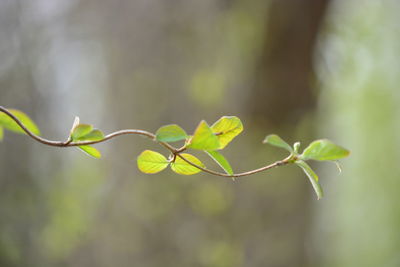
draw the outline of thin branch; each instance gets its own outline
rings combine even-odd
[[[290,161],[291,156],[283,160],[277,161],[271,164],[250,171],[229,175],[231,174],[222,173],[211,170],[200,166],[190,161],[185,158],[180,153],[176,155],[189,164],[205,172],[213,175],[231,178],[235,178],[252,175],[272,168],[285,165],[291,162]]]
[[[28,135],[35,140],[43,144],[51,146],[62,147],[68,147],[77,146],[90,145],[99,143],[104,142],[118,136],[130,134],[142,135],[147,137],[156,141],[163,146],[173,153],[175,153],[176,149],[168,144],[164,142],[157,141],[154,134],[143,130],[131,129],[127,129],[114,132],[107,135],[102,139],[94,141],[72,142],[70,138],[66,141],[55,141],[46,139],[39,136],[30,131],[19,119],[5,108],[0,105],[0,110],[6,114],[16,122],[24,131]]]
[[[30,131],[19,119],[4,107],[0,106],[0,111],[6,114],[18,124],[28,136],[41,143],[46,145],[58,147],[69,147],[89,145],[98,144],[119,136],[131,134],[145,136],[151,139],[159,144],[165,148],[169,151],[175,156],[179,157],[190,165],[210,174],[223,177],[235,178],[240,177],[247,176],[261,172],[265,171],[272,168],[285,165],[291,162],[292,155],[284,159],[262,167],[260,168],[245,172],[230,175],[230,174],[223,173],[208,169],[200,166],[188,160],[183,156],[180,153],[186,150],[186,147],[176,148],[165,142],[159,141],[156,138],[155,134],[143,130],[133,129],[129,129],[121,130],[111,133],[107,135],[102,139],[94,141],[89,141],[73,142],[69,137],[67,141],[55,141],[46,139],[39,136]]]

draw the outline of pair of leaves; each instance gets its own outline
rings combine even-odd
[[[226,147],[235,137],[243,131],[243,127],[242,123],[238,117],[232,116],[224,116],[221,118],[210,127],[208,125],[204,120],[200,122],[194,133],[193,137],[189,140],[188,148],[200,150],[212,151],[222,149]]]
[[[6,114],[2,112],[0,112],[0,142],[3,138],[4,134],[4,129],[5,129],[18,133],[22,134],[26,134],[24,130],[11,118]],[[36,124],[23,112],[19,110],[13,109],[8,109],[9,112],[14,115],[17,119],[21,121],[24,126],[30,131],[36,135],[40,135],[40,131]]]
[[[152,174],[157,173],[165,169],[169,165],[171,165],[171,169],[178,174],[189,175],[195,174],[201,171],[200,169],[193,166],[181,158],[182,157],[191,162],[201,167],[205,167],[203,163],[199,159],[192,155],[187,153],[180,153],[180,156],[176,156],[175,160],[171,162],[164,156],[160,153],[148,150],[145,150],[138,156],[137,161],[138,167],[141,172]],[[209,151],[207,152],[213,159],[217,159],[216,162],[229,174],[233,174],[233,170],[225,158],[217,151]]]
[[[281,138],[277,135],[269,135],[264,139],[263,143],[267,143],[271,145],[285,149],[291,153],[296,155],[300,159],[304,161],[308,160],[329,161],[334,161],[348,156],[351,153],[346,149],[337,145],[327,139],[322,139],[314,141],[305,149],[301,155],[297,155],[300,143],[296,142],[293,148]]]
[[[79,119],[80,118],[76,117],[70,134],[70,139],[75,142],[94,141],[96,141],[104,139],[104,135],[101,130],[95,129],[94,129],[92,125],[86,124],[81,124],[79,123]],[[87,154],[95,158],[99,158],[101,157],[101,153],[95,148],[89,145],[83,145],[77,147]]]
[[[182,153],[178,156],[171,162],[166,157],[159,153],[154,151],[149,150],[145,150],[138,156],[137,161],[138,166],[139,170],[145,173],[152,174],[157,173],[165,169],[169,164],[173,171],[179,174],[186,175],[190,175],[195,174],[201,171],[200,169],[193,166],[184,160],[185,159],[201,167],[204,167],[204,165],[199,159],[192,155],[187,153]],[[184,159],[180,158],[183,157]]]
[[[236,137],[243,129],[243,125],[239,118],[232,116],[224,116],[210,127],[204,120],[199,123],[194,133],[191,137],[178,125],[174,124],[164,126],[158,129],[156,133],[156,140],[163,142],[174,142],[183,140],[187,140],[187,147],[193,149],[210,151],[222,149]]]
[[[234,116],[223,116],[210,127],[205,120],[201,121],[194,132],[193,136],[189,136],[181,127],[175,124],[163,126],[156,131],[156,140],[163,142],[173,142],[185,140],[186,142],[186,148],[205,151],[217,164],[221,166],[224,171],[229,174],[233,174],[232,168],[227,160],[218,150],[225,148],[235,137],[243,131],[243,125],[240,119]]]
[[[225,148],[233,139],[243,131],[243,125],[241,121],[238,117],[232,116],[224,116],[221,118],[210,127],[208,125],[205,121],[202,121],[197,128],[188,146],[190,148],[196,149],[203,150],[223,169],[226,173],[232,175],[233,171],[231,166],[228,161],[218,150]]]
[[[322,198],[323,194],[323,190],[318,181],[319,179],[316,173],[312,169],[305,161],[309,160],[326,161],[335,161],[342,158],[346,157],[351,153],[346,149],[337,145],[327,139],[322,139],[314,141],[299,155],[298,152],[300,144],[299,141],[295,143],[293,148],[287,143],[283,139],[276,135],[270,135],[265,138],[263,142],[278,147],[285,149],[292,154],[293,162],[302,169],[309,179],[317,195],[318,199]]]

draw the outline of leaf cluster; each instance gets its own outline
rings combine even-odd
[[[72,127],[70,133],[69,140],[72,142],[96,141],[98,141],[104,139],[104,136],[103,132],[98,129],[94,129],[93,125],[85,124],[80,124],[80,120],[79,117],[75,117],[75,119]],[[88,145],[80,145],[82,146],[78,146],[78,148],[90,156],[91,156],[95,158],[100,158],[101,154],[99,150],[98,150],[92,146]]]
[[[203,151],[209,156],[229,175],[233,175],[233,171],[231,166],[226,158],[219,151],[226,147],[235,137],[243,131],[243,125],[240,119],[234,116],[223,116],[210,127],[205,120],[201,121],[192,135],[188,135],[180,126],[173,124],[160,127],[157,131],[155,137],[157,141],[169,143],[180,141],[184,141],[184,146],[178,150],[178,153],[171,154],[168,159],[164,156],[154,151],[147,150],[141,153],[137,159],[138,167],[143,173],[156,173],[164,169],[170,165],[171,169],[178,174],[189,175],[196,174],[202,170],[197,167],[205,168],[204,164],[194,155],[187,153],[179,153],[188,149],[199,150]]]
[[[307,176],[313,187],[318,199],[322,198],[323,194],[323,190],[319,182],[319,177],[313,170],[305,161],[311,160],[322,161],[331,161],[335,162],[340,170],[338,163],[336,161],[342,158],[346,157],[351,153],[346,149],[337,145],[327,139],[322,139],[314,141],[305,148],[302,153],[299,153],[300,143],[301,142],[297,142],[293,145],[293,149],[290,145],[277,135],[273,134],[266,137],[263,142],[287,150],[290,154],[288,161],[289,163],[293,163],[300,167],[304,172]]]

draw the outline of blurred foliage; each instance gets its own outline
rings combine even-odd
[[[333,166],[318,169],[327,196],[316,204],[303,173],[297,168],[282,168],[236,181],[204,175],[180,176],[167,170],[156,176],[143,175],[136,170],[135,157],[142,151],[159,147],[139,137],[122,137],[106,145],[98,145],[104,157],[96,162],[76,151],[46,148],[22,136],[4,133],[7,141],[0,143],[0,266],[355,266],[397,266],[399,242],[397,235],[399,212],[396,206],[398,181],[398,90],[399,50],[398,5],[396,1],[329,1],[307,0],[296,3],[288,1],[240,0],[134,1],[80,0],[62,1],[0,1],[0,105],[22,109],[37,122],[43,135],[52,139],[65,140],[69,123],[77,114],[107,132],[130,127],[156,131],[161,124],[178,123],[191,134],[195,129],[194,121],[214,121],[223,114],[235,115],[243,119],[247,133],[227,147],[225,152],[236,171],[244,171],[284,157],[287,153],[260,145],[265,133],[278,132],[291,144],[299,139],[308,143],[315,139],[315,117],[325,126],[318,133],[349,148],[353,154],[339,177],[330,180]],[[216,163],[199,153],[197,157],[208,166]],[[319,107],[315,111],[316,97],[320,98]],[[314,81],[314,68],[318,79]]]
[[[98,195],[99,186],[104,182],[101,173],[93,169],[81,166],[68,173],[68,177],[57,176],[53,177],[58,181],[53,186],[55,188],[48,192],[47,200],[48,208],[48,222],[42,230],[40,244],[40,248],[45,255],[52,259],[63,259],[71,253],[84,238],[89,226],[95,222],[93,216],[99,207],[99,193]]]
[[[321,254],[321,265],[328,266],[399,266],[400,262],[399,252],[400,244],[398,230],[400,211],[397,204],[400,172],[398,166],[400,158],[398,153],[399,141],[400,96],[398,87],[400,76],[400,67],[398,59],[400,55],[400,27],[398,14],[400,6],[398,1],[362,1],[362,8],[359,1],[337,1],[332,7],[319,46],[318,74],[321,82],[322,94],[320,109],[320,118],[325,126],[321,132],[329,134],[352,150],[353,154],[349,161],[344,162],[344,171],[340,179],[329,180],[329,185],[333,190],[327,193],[326,204],[318,210],[320,215],[316,221],[317,249]]]

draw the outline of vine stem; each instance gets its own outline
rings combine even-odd
[[[69,147],[89,145],[98,144],[119,136],[131,134],[137,135],[141,135],[149,138],[153,141],[159,144],[165,148],[169,151],[174,155],[177,156],[192,166],[197,168],[209,174],[223,177],[234,178],[240,177],[247,176],[268,170],[276,167],[285,165],[290,163],[292,159],[292,155],[290,155],[286,158],[265,166],[252,170],[245,172],[233,174],[229,174],[223,173],[208,169],[204,167],[198,165],[190,161],[180,154],[186,149],[184,148],[176,148],[165,142],[159,141],[156,138],[155,134],[147,131],[135,129],[126,129],[113,132],[107,135],[102,139],[94,141],[89,141],[73,142],[70,138],[65,141],[55,141],[46,139],[35,134],[28,129],[18,118],[5,108],[2,106],[0,106],[0,111],[4,113],[16,122],[23,130],[26,134],[36,141],[49,146],[60,147]]]

